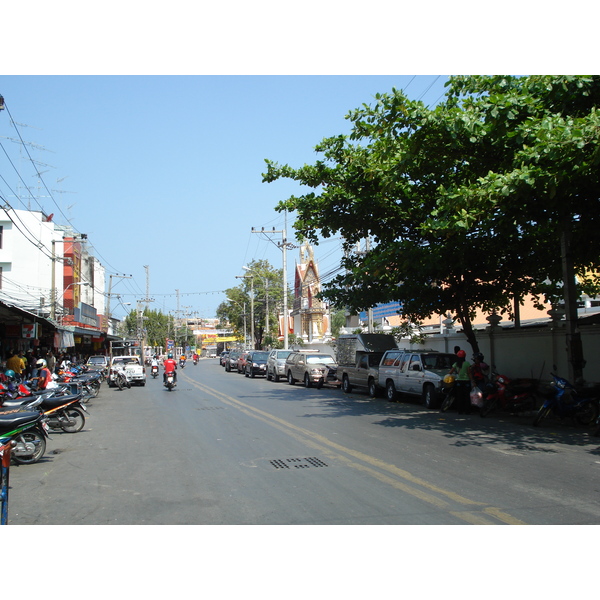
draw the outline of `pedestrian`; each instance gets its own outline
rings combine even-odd
[[[466,359],[466,352],[463,350],[459,350],[456,355],[458,361],[454,364],[449,372],[450,376],[456,372],[457,376],[455,382],[456,398],[458,414],[471,414],[470,390],[475,385],[472,376],[471,369],[471,365]]]
[[[49,350],[46,356],[46,358],[47,366],[51,373],[55,373],[56,360],[51,350]]]
[[[22,380],[22,374],[25,369],[26,365],[19,352],[13,350],[10,357],[6,363],[6,368],[13,371],[16,377],[16,381],[19,382]]]

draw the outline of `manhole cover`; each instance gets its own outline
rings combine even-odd
[[[307,458],[299,458],[277,459],[270,460],[271,465],[277,469],[291,469],[289,468],[304,469],[314,467],[327,467],[327,464],[318,458],[314,457]]]

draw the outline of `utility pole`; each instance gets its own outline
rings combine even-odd
[[[128,279],[132,278],[132,275],[127,275],[109,274],[109,286],[106,313],[106,328],[107,336],[109,335],[111,315],[111,308],[112,286],[112,277],[118,277],[124,279]],[[110,342],[109,347],[109,365],[112,358],[112,342]]]
[[[253,276],[249,275],[243,276],[236,276],[236,278],[246,279],[250,279],[251,283],[251,325],[251,348],[249,349],[254,349],[255,345],[254,328],[254,295]]]
[[[252,227],[252,233],[257,233],[266,235],[273,234],[282,234],[281,242],[274,242],[269,238],[278,248],[282,250],[283,268],[283,318],[284,340],[284,349],[288,349],[288,331],[289,327],[288,306],[287,273],[287,250],[290,249],[297,248],[294,244],[288,243],[286,234],[287,224],[287,210],[285,213],[285,225],[283,230],[265,230],[263,226],[260,231]]]

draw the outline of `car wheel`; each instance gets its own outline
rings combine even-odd
[[[422,401],[424,406],[428,409],[433,409],[436,402],[436,398],[435,389],[433,385],[427,384],[424,388],[422,395]]]
[[[343,376],[341,388],[344,393],[351,393],[353,388],[350,384],[348,376],[346,374]]]
[[[292,376],[292,375],[291,371],[288,371],[287,378],[288,383],[289,385],[293,385],[295,384],[295,380]]]
[[[309,377],[308,373],[305,373],[304,378],[304,386],[307,388],[313,387]]]
[[[280,380],[280,378],[277,372],[275,372],[273,376],[273,380],[276,382],[279,382]]]
[[[397,401],[397,394],[394,383],[391,380],[386,383],[386,395],[388,400],[393,402]]]
[[[268,381],[271,381],[272,378],[270,373],[267,369],[266,377]]]
[[[374,379],[370,379],[368,383],[368,390],[370,397],[374,398],[378,396],[378,389],[377,384],[376,384]]]

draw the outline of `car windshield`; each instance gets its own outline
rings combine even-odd
[[[306,360],[307,364],[334,364],[335,362],[332,356],[328,355],[318,355],[307,355]]]
[[[139,361],[137,357],[125,357],[123,358],[117,358],[113,360],[114,364],[139,364]]]
[[[290,350],[286,351],[277,351],[276,355],[274,356],[278,359],[285,359],[290,355],[292,351],[288,351]]]
[[[266,352],[257,352],[259,353],[254,353],[252,356],[253,361],[257,361],[262,360],[266,361],[268,357],[268,353]]]
[[[88,360],[88,364],[105,364],[106,360],[104,357],[92,357]]]
[[[453,364],[456,362],[456,356],[452,354],[432,354],[430,355],[422,355],[422,360],[425,368],[428,369],[440,370],[451,369]]]
[[[241,353],[235,352],[231,352],[229,353],[229,357],[230,359],[234,358],[238,358],[240,354]]]

